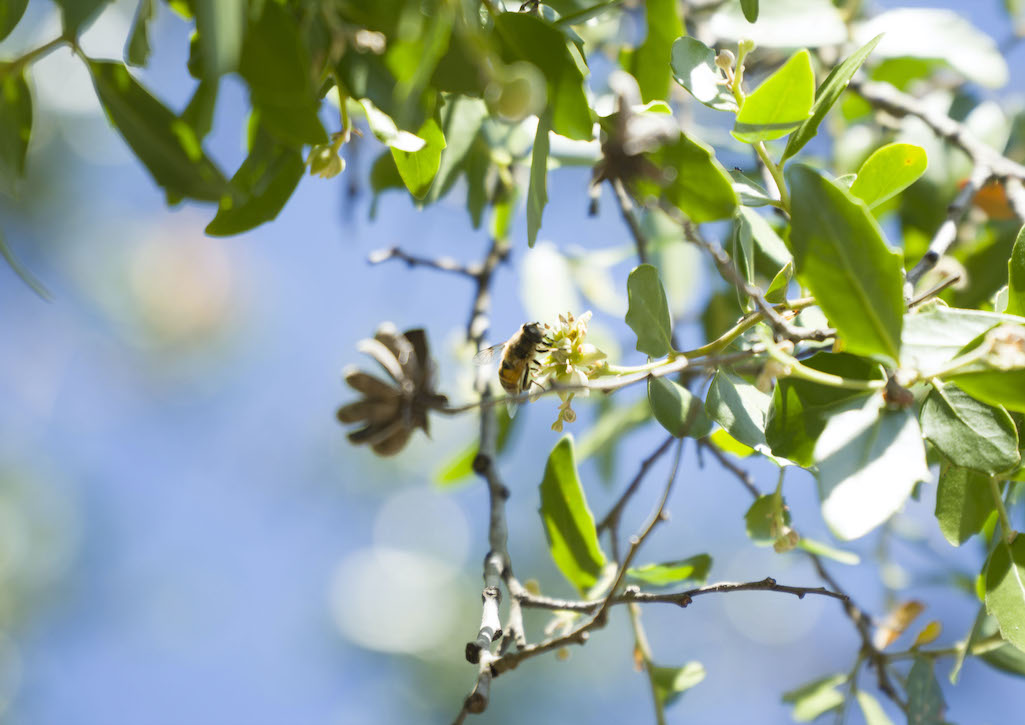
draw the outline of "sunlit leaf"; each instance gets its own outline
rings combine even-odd
[[[648,400],[655,418],[668,432],[677,437],[689,436],[695,438],[702,438],[711,431],[712,425],[706,414],[701,400],[690,393],[689,389],[664,376],[648,378]]]
[[[1007,303],[1005,313],[1019,315],[1025,315],[1025,227],[1023,227],[1016,238],[1008,264],[1009,275]]]
[[[916,599],[902,602],[892,609],[878,627],[873,638],[873,645],[880,650],[886,649],[902,635],[925,609],[925,605]]]
[[[662,146],[644,157],[660,168],[673,169],[675,173],[656,179],[641,176],[632,181],[640,197],[648,196],[661,199],[677,208],[695,223],[727,219],[733,215],[738,203],[737,195],[733,188],[731,177],[716,159],[712,148],[681,133],[677,141]]]
[[[815,95],[815,82],[808,51],[802,50],[792,57],[747,97],[737,116],[733,134],[737,139],[750,143],[780,138],[788,134],[809,118]]]
[[[442,152],[446,145],[446,141],[440,128],[434,118],[428,118],[417,132],[417,136],[425,141],[425,145],[417,151],[405,151],[392,147],[391,152],[397,169],[406,187],[415,198],[422,199],[427,195],[440,166]]]
[[[686,582],[701,584],[705,582],[712,563],[711,557],[707,554],[699,554],[686,559],[658,564],[649,564],[628,569],[625,576],[633,581],[656,587],[664,587],[680,585]]]
[[[705,677],[705,668],[698,662],[690,662],[681,667],[667,667],[651,665],[650,669],[655,695],[662,707],[667,707],[672,704],[687,690],[700,683]]]
[[[667,299],[656,268],[648,264],[642,264],[631,271],[627,282],[629,307],[625,317],[626,322],[638,337],[636,349],[653,358],[663,357],[672,350],[672,324],[670,318]]]
[[[872,209],[888,200],[909,186],[925,172],[927,165],[926,150],[912,144],[894,143],[879,148],[862,164],[850,189],[852,195],[861,199]]]
[[[920,417],[924,436],[957,466],[992,475],[1015,468],[1021,460],[1018,449],[1018,438],[1015,426],[1005,409],[979,402],[953,384],[934,381],[932,390],[922,406]]]
[[[942,533],[952,545],[959,546],[973,535],[981,531],[990,514],[996,509],[989,486],[988,475],[955,466],[945,465],[941,470],[937,489],[935,514]]]
[[[844,694],[835,689],[846,682],[848,678],[846,674],[838,674],[816,680],[796,689],[783,694],[783,702],[794,705],[792,716],[796,722],[810,722],[824,713],[839,707],[844,702]]]
[[[879,395],[874,395],[867,398],[852,400],[843,410],[830,416],[815,446],[813,457],[818,466],[818,479],[824,520],[838,537],[847,540],[863,536],[899,510],[910,495],[915,484],[929,478],[921,432],[917,419],[911,410],[888,411]]]
[[[839,64],[832,69],[820,86],[816,89],[815,98],[810,117],[801,124],[790,136],[782,158],[786,160],[795,154],[817,134],[818,128],[828,112],[848,85],[851,79],[878,43],[882,35],[877,35]]]
[[[934,642],[942,632],[942,625],[940,621],[936,620],[932,620],[925,626],[917,636],[912,646],[914,649]]]
[[[644,41],[632,55],[630,72],[637,79],[643,101],[647,102],[656,99],[665,99],[668,95],[671,73],[668,63],[674,40],[683,33],[683,26],[679,13],[676,0],[649,0],[644,4],[647,33]]]
[[[674,78],[700,102],[714,109],[724,111],[737,111],[737,103],[733,93],[725,86],[723,74],[715,64],[716,52],[695,38],[686,36],[678,38],[673,44],[671,51],[671,66]]]
[[[1020,650],[1025,652],[1025,536],[1018,535],[1010,545],[1004,538],[1000,540],[990,556],[985,569],[985,601],[987,612],[997,620],[1002,637]]]
[[[540,511],[552,557],[566,579],[584,593],[599,580],[606,560],[599,544],[594,519],[586,500],[577,472],[572,437],[566,435],[556,444],[548,458],[540,488]]]
[[[811,291],[827,317],[844,339],[846,350],[852,353],[878,356],[892,363],[898,360],[904,304],[901,255],[888,247],[878,224],[862,201],[854,199],[846,188],[806,165],[796,163],[788,170],[792,197],[792,229],[790,239],[794,254],[798,277]]]
[[[757,450],[765,448],[765,422],[771,400],[769,395],[760,391],[752,384],[720,369],[710,383],[705,405],[708,415],[726,429],[733,438]]]
[[[527,198],[527,211],[528,245],[532,247],[536,241],[540,227],[544,208],[548,201],[547,188],[547,168],[550,145],[549,131],[551,130],[551,122],[550,113],[546,112],[539,119],[531,155],[531,165]]]

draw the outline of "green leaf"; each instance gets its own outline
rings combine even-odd
[[[631,271],[628,277],[628,299],[629,305],[625,320],[638,337],[636,349],[652,358],[660,358],[672,351],[672,324],[670,318],[667,298],[656,268],[648,264],[642,264]]]
[[[702,438],[710,433],[712,425],[706,414],[701,400],[691,394],[687,388],[663,376],[648,378],[648,400],[655,418],[668,432],[677,437],[689,436],[695,438]]]
[[[747,458],[755,453],[754,449],[738,441],[734,438],[724,429],[720,427],[711,433],[707,438],[708,442],[718,448],[723,452],[733,455],[739,458]]]
[[[785,266],[781,268],[773,278],[765,292],[765,296],[766,300],[772,303],[781,303],[785,301],[788,288],[793,277],[793,262],[788,262]]]
[[[840,412],[832,413],[815,445],[814,458],[818,466],[818,480],[824,520],[839,539],[849,540],[863,536],[899,510],[910,495],[916,483],[929,479],[920,427],[912,410],[888,411],[880,394],[853,400]]]
[[[1025,651],[1025,536],[1019,534],[1011,545],[1002,537],[990,556],[985,569],[985,601],[987,612],[996,619],[1002,637],[1021,651]]]
[[[878,700],[865,690],[859,689],[856,693],[856,699],[864,717],[867,725],[893,725],[892,721],[886,714]]]
[[[183,112],[181,117],[194,131],[197,141],[201,142],[209,133],[212,128],[219,86],[219,81],[201,80],[198,85],[189,103]]]
[[[765,423],[771,399],[769,395],[760,391],[751,383],[720,369],[713,378],[708,391],[705,405],[708,415],[722,426],[732,437],[756,450],[766,450]]]
[[[695,38],[685,36],[677,39],[673,44],[671,50],[671,67],[675,80],[693,95],[695,99],[707,106],[720,111],[736,111],[738,107],[735,98],[722,82],[723,74],[715,64],[716,52]]]
[[[696,661],[688,663],[681,667],[668,667],[653,665],[649,665],[655,697],[663,708],[672,704],[687,690],[700,683],[705,677],[706,673],[702,664]]]
[[[740,0],[743,13],[746,20],[751,23],[755,23],[757,20],[759,12],[759,4],[758,0]]]
[[[125,50],[125,60],[127,64],[138,67],[145,66],[149,58],[151,51],[148,29],[155,12],[154,0],[140,0],[133,22]]]
[[[792,714],[793,719],[798,722],[810,722],[824,713],[839,707],[844,701],[844,695],[835,688],[847,682],[848,678],[846,674],[837,674],[813,681],[801,687],[783,694],[783,702],[791,704],[795,707]]]
[[[12,270],[21,280],[41,298],[48,301],[52,299],[52,296],[42,283],[27,269],[26,269],[14,255],[8,246],[2,234],[0,234],[0,256],[2,256]]]
[[[558,442],[549,456],[540,488],[541,505],[540,510],[552,558],[566,579],[584,593],[598,581],[606,560],[599,544],[594,519],[586,500],[577,472],[572,437],[567,435]]]
[[[206,201],[219,201],[228,184],[219,169],[203,153],[195,133],[187,123],[178,118],[134,79],[122,63],[89,60],[89,68],[98,97],[112,123],[161,187],[172,197],[184,197]]]
[[[359,101],[363,108],[371,131],[377,139],[391,148],[409,152],[417,152],[425,147],[426,141],[415,134],[399,129],[392,118],[378,108],[370,99],[364,98]]]
[[[892,143],[879,148],[862,164],[850,189],[852,195],[863,200],[871,208],[875,208],[908,187],[924,173],[928,164],[925,150],[919,146],[903,143]]]
[[[850,80],[876,46],[882,36],[878,34],[841,63],[833,68],[816,91],[810,117],[801,124],[790,136],[782,157],[784,162],[795,154],[816,136],[819,126],[829,111],[849,84]]]
[[[229,193],[222,199],[216,216],[205,229],[206,233],[212,236],[227,236],[242,233],[274,219],[290,198],[305,170],[305,163],[300,153],[294,149],[280,144],[268,133],[261,129],[256,134],[248,156],[231,180]]]
[[[989,485],[989,476],[953,465],[944,465],[940,473],[936,497],[935,513],[941,532],[951,545],[959,546],[975,534],[981,531],[987,519],[996,508]]]
[[[483,123],[488,114],[486,105],[482,100],[463,96],[453,96],[448,98],[441,112],[443,134],[446,141],[446,146],[442,153],[439,168],[427,199],[429,204],[436,201],[446,194],[455,182],[460,172],[464,170]]]
[[[462,482],[473,474],[473,463],[479,451],[479,442],[474,442],[454,456],[439,469],[435,475],[434,481],[443,488],[451,488],[454,484]],[[495,415],[497,423],[496,446],[496,453],[501,454],[506,448],[516,420],[523,420],[511,417],[505,405],[497,407]]]
[[[678,12],[676,0],[649,0],[644,4],[647,32],[644,42],[632,54],[630,72],[637,79],[643,102],[659,99],[667,99],[671,76],[669,62],[674,40],[685,31]]]
[[[992,475],[1015,468],[1020,462],[1017,431],[1011,418],[1003,408],[990,406],[975,400],[955,385],[935,380],[931,391],[922,406],[921,421],[924,436],[955,465]]]
[[[568,48],[566,36],[558,29],[541,19],[526,13],[506,12],[498,15],[494,20],[495,28],[503,46],[503,57],[508,61],[522,60],[535,64],[545,77],[548,91],[548,104],[551,115],[551,128],[557,133],[572,139],[590,141],[593,137],[593,121],[590,108],[584,90],[584,78]]]
[[[956,384],[972,397],[995,406],[1002,406],[1008,410],[1018,412],[1025,412],[1025,368],[1002,369],[991,364],[988,357],[969,364],[947,379]],[[974,350],[985,341],[986,333],[982,333],[959,351],[958,355],[964,355]],[[1025,320],[1015,317],[1003,316],[1015,325],[1025,324]]]
[[[1025,316],[1025,228],[1024,226],[1017,236],[1008,262],[1009,274],[1007,307],[1005,313]]]
[[[782,496],[775,493],[760,495],[745,513],[745,525],[748,537],[758,546],[772,546],[783,533],[782,526],[789,526],[791,522],[791,516]]]
[[[739,140],[750,143],[781,138],[800,126],[809,117],[815,97],[815,83],[808,50],[801,50],[793,56],[746,98],[738,114],[732,135]]]
[[[938,369],[954,358],[977,337],[991,328],[1003,322],[1020,323],[1022,319],[985,311],[950,308],[941,302],[923,304],[914,312],[905,315],[902,332],[902,344],[900,358],[902,365],[924,372]]]
[[[548,200],[547,191],[547,168],[550,145],[551,116],[550,112],[546,112],[539,118],[531,156],[531,165],[527,198],[527,212],[528,246],[532,247],[536,241],[540,227],[544,208]]]
[[[732,217],[738,204],[738,199],[730,176],[717,160],[711,147],[681,134],[675,142],[665,145],[644,156],[657,168],[671,168],[677,172],[667,177],[651,178],[642,176],[635,179],[634,184],[639,195],[660,198],[676,207],[695,223],[703,223]]]
[[[251,20],[246,30],[238,63],[238,71],[248,84],[254,109],[260,112],[261,123],[282,142],[294,145],[327,143],[328,137],[318,117],[319,102],[312,84],[312,74],[308,53],[298,26],[292,14],[276,2],[264,2],[262,12],[256,20]]]
[[[6,38],[17,25],[24,13],[29,0],[0,0],[0,40]]]
[[[247,6],[245,0],[194,0],[196,24],[203,61],[202,65],[205,78],[211,80],[238,68],[246,24]]]
[[[416,134],[425,141],[424,147],[416,151],[409,152],[392,147],[391,152],[400,176],[408,190],[416,199],[423,199],[427,194],[440,167],[442,150],[447,146],[444,136],[436,121],[432,118],[428,118]]]
[[[66,35],[73,37],[77,36],[80,32],[98,13],[102,7],[108,4],[111,0],[55,0],[56,4],[62,9],[62,23]]]
[[[879,356],[894,365],[899,355],[903,310],[903,276],[901,255],[888,247],[878,224],[862,201],[854,199],[847,189],[806,165],[794,164],[788,172],[792,196],[792,222],[791,241],[799,280],[812,292],[826,316],[844,339],[849,353]]]
[[[33,111],[31,94],[23,72],[5,76],[0,84],[0,189],[15,197],[19,182],[24,174],[26,153],[31,135]]]
[[[767,268],[773,277],[777,276],[787,264],[792,263],[792,256],[783,241],[764,217],[749,207],[742,206],[737,209],[737,239],[745,253],[744,255],[734,255],[741,272],[749,282],[755,283],[755,271],[760,268]]]
[[[930,658],[919,656],[915,659],[907,680],[906,689],[908,697],[908,722],[917,725],[942,725],[944,712],[946,708],[941,689],[934,672],[935,661]]]
[[[707,554],[699,554],[686,559],[659,564],[648,564],[643,566],[627,569],[626,577],[636,582],[656,587],[666,587],[691,582],[698,584],[702,584],[707,580],[707,576],[712,563],[711,557]]]
[[[855,566],[860,563],[860,557],[855,553],[835,548],[818,541],[803,536],[798,543],[798,547],[810,553],[820,556],[825,557],[846,565]]]

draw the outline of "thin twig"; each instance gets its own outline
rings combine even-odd
[[[599,535],[607,529],[614,530],[618,525],[622,511],[629,500],[637,490],[644,477],[653,465],[667,452],[675,437],[671,435],[664,440],[654,452],[642,461],[638,472],[616,502],[609,511],[598,523],[596,528]]]
[[[739,583],[725,582],[679,592],[667,593],[644,592],[634,588],[628,588],[621,594],[609,599],[609,606],[632,603],[642,604],[659,603],[667,603],[686,608],[695,597],[711,594],[719,594],[743,591],[770,591],[791,594],[800,598],[810,594],[831,597],[847,603],[849,599],[848,595],[822,587],[811,587],[793,586],[780,584],[770,576],[758,581]],[[520,599],[522,606],[532,608],[583,613],[589,613],[597,610],[602,602],[569,600],[526,594]]]
[[[398,247],[391,247],[377,250],[369,254],[367,260],[371,264],[380,264],[390,260],[400,260],[410,267],[425,267],[441,271],[453,273],[478,279],[482,271],[480,265],[463,265],[451,257],[428,258],[410,254]]]
[[[621,179],[613,176],[609,181],[615,193],[621,213],[634,239],[638,257],[641,264],[648,264],[648,244],[647,239],[641,228],[636,216],[634,205]]]

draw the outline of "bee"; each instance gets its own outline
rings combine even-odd
[[[537,384],[532,378],[533,373],[537,371],[538,365],[536,358],[539,353],[547,350],[547,341],[540,322],[525,323],[509,340],[481,351],[473,358],[476,365],[483,365],[492,361],[500,350],[501,354],[498,376],[501,386],[509,395],[517,395],[527,390],[532,383]]]

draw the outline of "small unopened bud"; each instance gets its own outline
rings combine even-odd
[[[338,175],[345,169],[345,162],[338,154],[336,149],[329,145],[317,145],[312,148],[308,157],[308,161],[311,175],[318,175],[322,178],[328,179]]]
[[[725,71],[730,71],[735,67],[736,58],[732,52],[727,49],[723,49],[716,55],[715,62],[716,66]]]
[[[744,38],[739,41],[738,46],[739,52],[745,54],[751,53],[755,49],[756,45],[753,39],[748,38]]]

